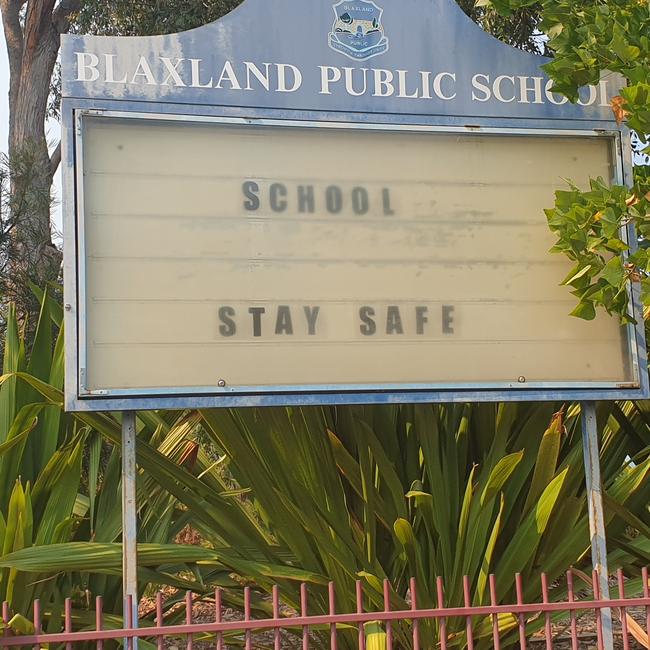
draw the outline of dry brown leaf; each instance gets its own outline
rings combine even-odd
[[[571,570],[573,574],[580,578],[587,586],[592,587],[593,587],[593,585],[592,578],[582,571],[578,569],[574,568],[571,569]]]
[[[642,282],[643,277],[640,271],[636,265],[631,263],[625,263],[624,267],[628,274],[628,278],[633,282]]]
[[[190,471],[192,471],[196,463],[198,456],[199,450],[199,446],[196,442],[188,441],[184,451],[179,459],[178,463],[180,466],[184,466]]]
[[[616,119],[618,125],[622,124],[625,120],[629,113],[623,106],[627,103],[626,99],[619,95],[612,98],[611,103],[612,109]]]
[[[203,539],[199,532],[195,530],[192,526],[188,524],[176,535],[174,543],[184,545],[201,546],[203,542]]]
[[[564,423],[565,421],[565,405],[560,410],[553,415],[553,420],[557,420],[559,429],[562,434],[567,435],[567,430]]]
[[[628,207],[632,207],[636,205],[640,202],[638,197],[635,195],[630,196],[626,201],[626,206]]]

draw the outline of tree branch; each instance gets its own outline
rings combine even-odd
[[[9,98],[10,117],[9,124],[9,146],[11,151],[13,140],[14,122],[13,115],[15,103],[19,93],[23,57],[24,37],[20,20],[20,11],[26,0],[0,0],[0,10],[5,37],[8,56],[10,77]]]
[[[82,0],[61,0],[53,12],[52,22],[59,33],[65,33],[68,31],[70,24],[70,17],[80,9],[82,5]]]
[[[47,29],[50,23],[53,8],[55,4],[55,0],[31,0],[28,4],[25,19],[24,37],[25,41],[25,50],[34,57],[39,48],[39,41]]]
[[[60,140],[56,147],[52,153],[50,157],[50,162],[51,172],[53,176],[55,174],[61,162],[61,144]]]
[[[23,48],[23,34],[20,22],[20,10],[24,2],[21,0],[0,0],[0,7],[10,64],[19,66]]]

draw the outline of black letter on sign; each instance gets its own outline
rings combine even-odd
[[[417,335],[424,335],[424,324],[428,322],[428,319],[426,315],[428,312],[428,308],[425,306],[417,306],[416,309],[416,319]]]
[[[261,315],[265,313],[265,308],[261,307],[252,307],[248,310],[251,315],[252,313],[253,321],[253,337],[261,337]]]
[[[404,334],[403,329],[401,317],[399,307],[395,306],[389,306],[387,309],[387,319],[386,334]]]
[[[311,337],[316,334],[315,328],[317,319],[320,311],[320,307],[318,306],[310,307],[305,305],[304,310],[308,325],[308,333]]]
[[[219,309],[219,320],[223,323],[219,328],[220,334],[225,337],[230,337],[236,334],[236,325],[231,317],[234,317],[236,312],[232,307],[224,306]]]
[[[369,336],[376,334],[376,323],[371,317],[375,315],[375,310],[371,307],[365,306],[360,308],[359,312],[359,316],[361,320],[364,324],[360,326],[360,331],[362,335]]]
[[[442,325],[443,333],[448,334],[454,334],[454,325],[453,327],[454,319],[453,315],[454,313],[454,306],[443,306],[442,311]]]
[[[340,213],[342,209],[343,200],[342,197],[342,192],[340,188],[336,186],[329,186],[326,191],[326,203],[328,211],[333,214]]]
[[[394,210],[391,208],[390,199],[390,191],[387,187],[382,190],[383,206],[385,215],[390,216],[395,214]]]
[[[281,212],[287,209],[287,202],[285,198],[287,195],[287,190],[285,186],[278,183],[273,183],[270,188],[270,205],[272,210],[276,212]]]
[[[353,209],[356,214],[361,215],[366,214],[369,209],[369,200],[368,193],[366,189],[361,187],[353,188],[352,195],[352,199]]]
[[[314,187],[310,185],[308,186],[300,185],[298,188],[298,209],[300,213],[314,213],[315,207]]]
[[[279,306],[278,308],[275,333],[277,335],[284,334],[293,335],[293,331],[291,314],[289,306]]]
[[[248,181],[243,184],[242,189],[244,194],[248,200],[244,202],[244,208],[249,211],[257,211],[260,207],[260,200],[257,194],[259,191],[259,186],[256,182]]]

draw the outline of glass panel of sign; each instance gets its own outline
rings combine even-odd
[[[614,382],[631,381],[625,330],[605,314],[590,323],[568,316],[576,301],[560,283],[571,268],[565,257],[548,253],[554,242],[543,212],[568,178],[584,187],[589,176],[614,179],[613,142],[605,137],[458,134],[423,132],[249,125],[93,117],[84,119],[83,150],[86,317],[86,389],[208,388],[223,380],[228,387],[311,386],[461,385]]]

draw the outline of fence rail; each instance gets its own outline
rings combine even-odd
[[[567,599],[560,602],[550,602],[547,577],[541,574],[541,602],[524,603],[522,576],[515,576],[516,604],[498,604],[495,576],[489,576],[490,605],[472,606],[469,578],[463,580],[463,607],[446,607],[443,581],[438,577],[435,590],[437,598],[436,608],[419,608],[416,581],[411,579],[408,594],[410,609],[391,610],[391,586],[387,580],[383,585],[383,610],[365,611],[362,582],[356,583],[356,611],[337,613],[335,585],[330,582],[327,594],[328,613],[309,613],[309,595],[307,585],[301,585],[299,610],[289,612],[281,607],[280,589],[274,586],[270,601],[273,616],[265,618],[251,618],[251,588],[244,587],[244,610],[233,620],[232,611],[225,621],[222,591],[218,590],[214,593],[213,622],[194,622],[195,595],[188,591],[179,607],[184,607],[184,624],[165,624],[164,599],[162,592],[155,596],[155,620],[134,621],[128,613],[125,628],[105,630],[102,597],[96,598],[95,629],[74,630],[71,600],[65,602],[63,632],[43,634],[41,604],[35,601],[32,619],[33,632],[21,635],[10,630],[12,614],[9,604],[3,603],[2,616],[5,627],[0,643],[0,648],[32,646],[36,649],[46,646],[65,645],[66,650],[72,650],[74,644],[94,645],[101,650],[105,641],[123,641],[129,650],[137,639],[144,639],[163,650],[167,639],[183,639],[188,650],[192,650],[196,641],[208,642],[217,650],[224,650],[232,643],[250,650],[259,645],[275,649],[325,647],[336,650],[343,645],[368,650],[407,648],[474,649],[476,644],[500,650],[502,646],[518,647],[522,650],[540,645],[548,650],[559,647],[577,650],[596,647],[605,650],[606,628],[614,617],[616,647],[625,650],[650,647],[650,588],[648,572],[646,567],[642,572],[641,593],[626,597],[626,582],[620,570],[617,576],[618,597],[607,600],[601,599],[596,571],[592,576],[593,591],[587,596],[574,588],[574,572],[568,571],[566,578]],[[581,644],[579,618],[589,612],[595,631],[587,634],[588,644]],[[133,601],[128,599],[125,611],[134,613]],[[263,642],[257,643],[256,636],[264,636]]]

